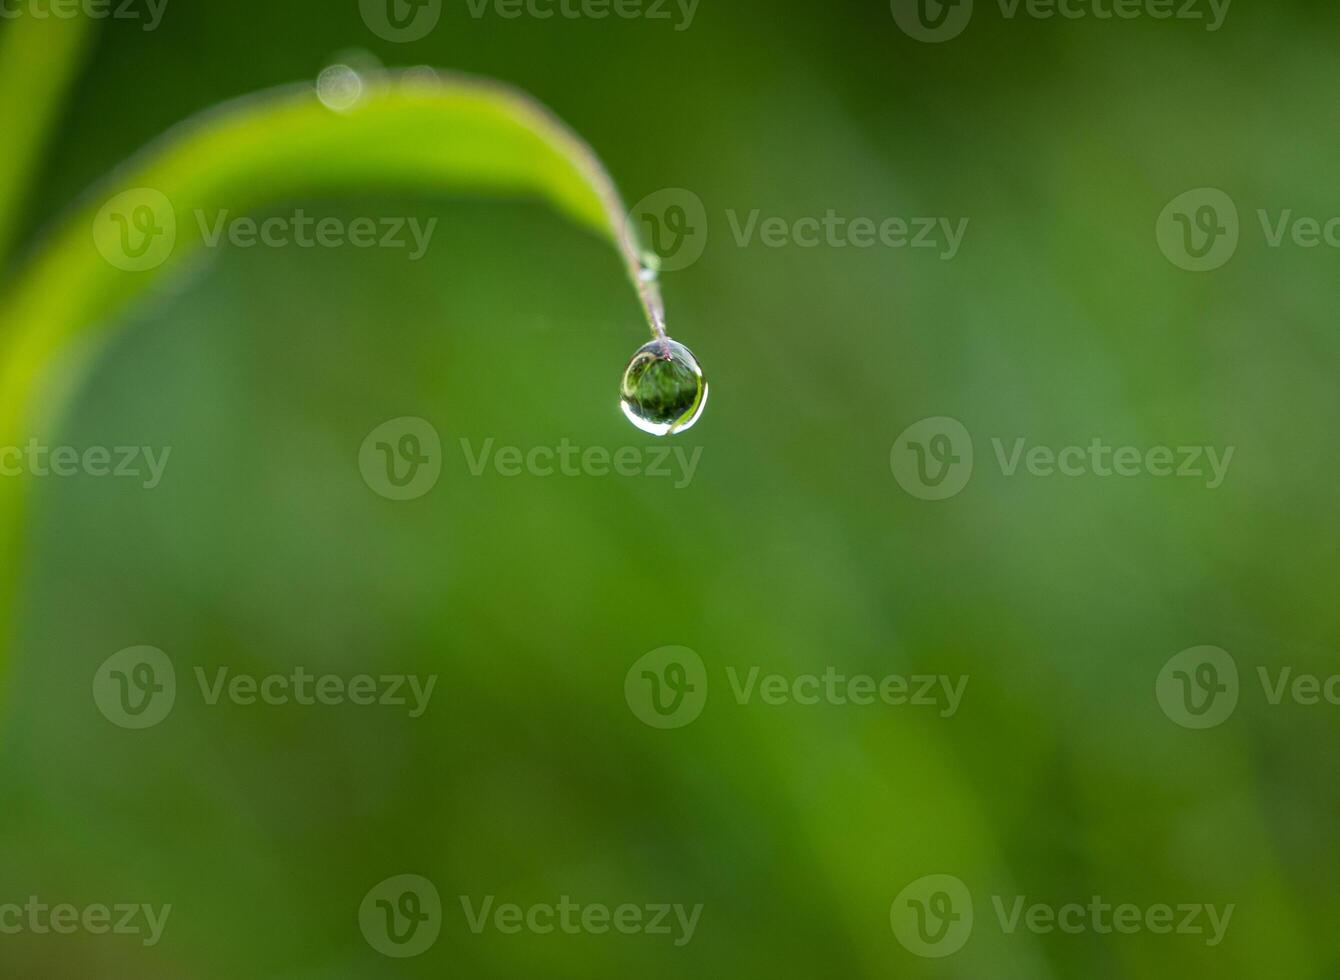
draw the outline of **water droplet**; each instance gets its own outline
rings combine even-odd
[[[335,64],[324,69],[319,75],[316,86],[318,99],[328,108],[341,112],[352,108],[359,100],[363,93],[363,79],[355,69],[346,64]]]
[[[685,431],[697,422],[707,402],[708,385],[697,359],[688,348],[666,337],[642,346],[633,356],[624,374],[620,389],[621,408],[628,419],[640,429],[658,436]]]

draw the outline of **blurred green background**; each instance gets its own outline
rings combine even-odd
[[[703,1],[687,31],[669,21],[478,17],[451,1],[427,38],[397,45],[368,30],[355,1],[170,3],[157,30],[114,18],[98,25],[17,214],[23,242],[6,275],[73,199],[158,133],[221,100],[316,74],[354,49],[389,66],[427,64],[498,76],[536,94],[593,144],[630,203],[667,186],[696,193],[707,215],[703,258],[663,277],[672,333],[700,356],[713,390],[703,421],[670,444],[702,455],[690,485],[646,477],[472,474],[460,445],[651,447],[617,412],[617,378],[646,331],[613,249],[536,203],[388,192],[284,201],[265,213],[437,218],[426,258],[380,249],[221,249],[125,312],[52,444],[173,447],[161,486],[85,477],[33,479],[0,744],[0,902],[172,904],[161,943],[132,936],[0,934],[0,975],[19,977],[1182,977],[1340,977],[1335,704],[1269,703],[1257,669],[1332,676],[1338,665],[1335,248],[1269,247],[1256,213],[1339,216],[1334,4],[1238,0],[1216,33],[1195,21],[1009,18],[987,1],[952,42],[925,44],[900,30],[886,2]],[[206,705],[191,672],[288,673],[439,674],[431,708]],[[1196,479],[1005,476],[990,443],[1236,447],[1222,487]],[[786,674],[967,675],[963,704],[950,717],[922,706],[737,703],[726,669]],[[654,935],[471,932],[461,897],[521,903],[703,904],[691,943]],[[762,218],[941,216],[970,220],[961,251],[739,245],[731,228],[757,208]],[[1234,905],[1222,943],[1191,934],[1006,931],[992,901]],[[1154,225],[1169,200],[1204,186],[1223,188],[1242,212],[1241,245],[1228,265],[1203,275],[1182,270],[1160,252]],[[167,652],[181,688],[171,716],[145,732],[111,725],[89,694],[99,664],[138,643]],[[430,878],[443,897],[442,937],[419,958],[387,959],[359,931],[359,905],[377,882],[406,872]],[[426,418],[443,438],[441,481],[415,501],[384,500],[359,476],[358,451],[370,430],[402,415]],[[973,436],[977,465],[963,493],[936,503],[905,493],[889,467],[898,434],[928,415],[958,418]],[[673,731],[643,725],[624,698],[625,674],[646,652],[675,643],[702,656],[709,693],[701,718]],[[1236,711],[1213,729],[1186,729],[1160,708],[1154,686],[1174,653],[1208,643],[1232,654],[1242,682]],[[929,874],[955,875],[972,894],[976,919],[966,945],[942,959],[915,955],[890,928],[903,887]],[[26,92],[9,90],[0,113],[19,113]]]

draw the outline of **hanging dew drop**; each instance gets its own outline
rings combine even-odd
[[[639,429],[660,436],[685,431],[696,423],[705,407],[708,395],[708,385],[697,359],[688,348],[668,338],[661,338],[644,345],[633,356],[625,370],[620,388],[620,403],[625,416]]]

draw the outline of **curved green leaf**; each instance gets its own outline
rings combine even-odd
[[[664,336],[664,316],[658,288],[643,255],[624,233],[624,207],[612,182],[587,144],[529,96],[495,82],[415,70],[349,77],[359,94],[347,108],[332,109],[307,85],[280,89],[225,105],[171,131],[96,189],[35,255],[0,307],[0,446],[20,445],[53,420],[80,376],[73,359],[123,307],[202,243],[194,212],[244,212],[289,195],[384,187],[475,193],[540,195],[574,220],[608,238],[622,256],[654,336]],[[0,591],[0,616],[11,616],[23,480],[0,480]]]

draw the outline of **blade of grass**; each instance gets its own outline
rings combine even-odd
[[[654,337],[664,335],[664,315],[659,290],[639,248],[625,233],[625,209],[611,179],[588,146],[564,124],[524,93],[491,81],[419,71],[381,72],[362,78],[362,96],[349,108],[336,112],[319,101],[310,86],[296,86],[257,95],[220,107],[171,131],[92,192],[33,257],[0,306],[0,447],[21,446],[54,423],[78,382],[93,346],[126,305],[203,243],[194,213],[243,212],[289,195],[387,187],[454,192],[539,195],[580,224],[606,237],[621,255]],[[12,628],[26,478],[0,478],[0,676],[5,670]],[[158,202],[116,214],[124,232],[140,210],[171,245],[159,264],[135,272],[110,259],[106,204],[128,192],[134,200]]]
[[[36,17],[22,12],[0,31],[0,117],[4,119],[4,153],[0,153],[0,270],[5,267],[17,235],[25,197],[31,191],[33,172],[51,133],[69,87],[81,65],[93,31],[91,18]]]

